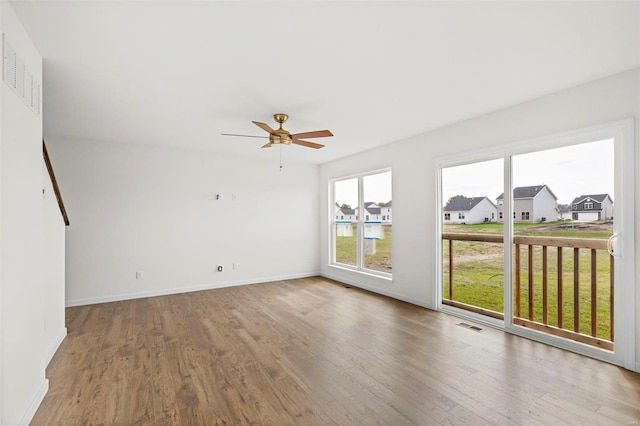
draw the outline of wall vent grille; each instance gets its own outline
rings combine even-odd
[[[27,68],[22,59],[8,42],[5,34],[2,35],[3,55],[3,79],[8,86],[22,99],[32,112],[38,116],[41,116],[41,105],[42,101],[41,92],[41,84],[31,71]]]

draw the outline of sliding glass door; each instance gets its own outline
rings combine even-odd
[[[633,270],[633,240],[633,221],[633,157],[632,123],[627,121],[504,147],[486,154],[490,159],[445,158],[438,165],[441,216],[438,225],[439,280],[438,299],[442,310],[506,329],[511,332],[631,368],[635,368],[635,342]],[[479,215],[480,199],[488,201],[487,210]]]

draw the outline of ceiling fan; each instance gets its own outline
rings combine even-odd
[[[281,113],[277,114],[274,114],[274,118],[277,123],[279,123],[279,128],[275,130],[265,123],[254,121],[252,121],[253,123],[268,133],[269,142],[261,147],[264,148],[268,148],[275,144],[282,144],[289,145],[294,144],[316,149],[324,147],[324,145],[303,140],[301,138],[309,138],[330,137],[334,135],[328,130],[313,131],[293,134],[282,128],[283,123],[287,121],[289,115]],[[262,137],[266,138],[268,136],[260,136],[246,135],[222,133],[222,135],[231,136],[254,137]]]

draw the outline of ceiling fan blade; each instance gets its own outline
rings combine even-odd
[[[262,148],[270,148],[272,145],[272,143],[270,142],[266,144],[261,147]]]
[[[268,136],[261,136],[251,135],[237,134],[221,133],[221,135],[227,136],[242,137],[261,138],[268,138]]]
[[[310,138],[329,137],[333,136],[333,134],[328,130],[320,130],[318,131],[314,131],[295,134],[290,135],[294,139]]]
[[[318,149],[322,148],[325,146],[324,145],[306,141],[296,139],[292,139],[292,144],[295,144],[311,148]]]
[[[253,123],[270,134],[274,133],[275,132],[270,126],[265,123],[254,121],[252,121]]]

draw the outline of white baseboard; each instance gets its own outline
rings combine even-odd
[[[420,300],[395,293],[391,291],[386,290],[382,290],[378,288],[369,286],[355,280],[345,278],[340,276],[336,276],[328,273],[322,273],[321,276],[332,280],[340,282],[369,291],[402,301],[415,305],[429,309],[433,309],[424,302]]]
[[[45,379],[38,390],[27,410],[24,414],[18,425],[22,426],[23,425],[27,426],[31,421],[47,393],[49,388],[49,383],[48,379]]]
[[[58,349],[62,342],[66,337],[67,335],[67,330],[65,326],[58,336],[54,344],[48,351],[45,358],[44,364],[45,368],[48,366]]]
[[[66,302],[66,307],[82,306],[86,305],[143,298],[207,290],[229,287],[253,284],[265,283],[269,282],[302,278],[306,278],[320,275],[320,272],[309,272],[280,276],[265,277],[245,280],[217,283],[212,283],[198,286],[184,287],[169,289],[124,294],[91,298],[68,300]]]

